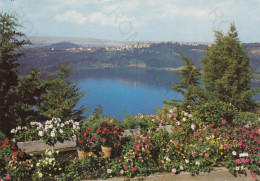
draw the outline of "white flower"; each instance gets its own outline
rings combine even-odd
[[[59,131],[62,135],[63,131],[61,128]]]
[[[241,169],[240,168],[238,165],[236,168],[237,171]]]
[[[38,135],[42,137],[43,135],[43,131],[39,131],[38,134]]]
[[[65,124],[69,124],[69,121],[66,121]]]
[[[189,114],[188,117],[191,118],[193,117],[192,114]]]
[[[25,126],[22,127],[23,130],[27,130],[27,127]]]
[[[109,174],[112,173],[112,169],[107,169],[107,173]]]
[[[19,126],[18,125],[17,130],[21,130],[21,126]]]
[[[237,155],[236,151],[232,151],[232,155],[236,156]]]
[[[11,132],[11,133],[15,133],[14,134],[18,131],[16,129],[12,129]]]
[[[53,137],[55,137],[55,132],[51,131],[51,132],[50,136]]]
[[[74,122],[74,125],[79,126],[79,122]]]
[[[39,178],[42,178],[43,176],[43,175],[40,171],[38,174]]]
[[[248,157],[248,153],[246,152],[239,154],[239,157]]]
[[[124,174],[124,170],[121,170],[120,173],[122,176]]]
[[[185,163],[189,163],[189,160],[187,159],[185,159]]]
[[[62,122],[60,126],[63,127],[64,127],[64,124]]]
[[[50,129],[54,127],[53,126],[51,123],[49,126]]]
[[[184,116],[188,116],[188,113],[186,112],[185,111]]]
[[[74,121],[73,120],[69,120],[69,123],[74,123]]]
[[[191,129],[193,130],[197,127],[196,126],[193,122],[191,125]]]
[[[170,109],[169,112],[172,113],[173,113],[173,109]]]
[[[180,125],[180,122],[178,121],[175,123],[178,125]]]
[[[36,165],[38,168],[40,165],[39,161]]]
[[[186,118],[181,119],[184,121],[186,121]]]
[[[12,140],[15,144],[16,141],[14,137]]]
[[[30,122],[30,125],[33,126],[38,122]]]
[[[200,162],[198,161],[195,162],[196,165],[200,165]]]

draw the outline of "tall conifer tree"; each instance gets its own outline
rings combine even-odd
[[[25,35],[22,33],[17,31],[17,28],[21,26],[18,23],[17,19],[14,14],[4,13],[0,13],[0,127],[3,132],[8,133],[11,127],[15,125],[15,120],[16,110],[14,105],[18,100],[18,98],[15,89],[19,82],[17,74],[17,67],[19,67],[18,58],[23,55],[19,51],[22,47],[24,45],[30,44],[30,42],[25,39]]]
[[[206,54],[204,58],[202,58],[202,67],[203,83],[205,90],[206,95],[209,101],[221,101],[232,104],[236,107],[241,111],[249,111],[255,108],[255,102],[252,98],[254,91],[250,89],[250,85],[253,74],[252,69],[249,64],[249,58],[242,44],[240,43],[236,29],[234,24],[231,23],[230,30],[226,36],[221,32],[215,30],[215,43],[210,48],[206,48],[205,52]]]

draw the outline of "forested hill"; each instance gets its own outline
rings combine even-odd
[[[89,47],[87,48],[67,42],[63,42],[39,48],[28,48],[24,50],[25,56],[20,58],[19,62],[24,65],[19,72],[20,75],[24,75],[34,68],[43,68],[53,72],[63,61],[74,66],[74,71],[79,71],[96,68],[109,68],[128,67],[152,69],[175,70],[185,64],[181,59],[178,53],[179,52],[191,57],[196,66],[200,66],[200,58],[204,56],[205,47],[210,45],[203,44],[187,43],[174,43],[170,42],[154,43],[135,43],[135,44],[118,47],[112,47],[108,48],[102,47],[93,48]],[[251,43],[249,44],[245,44],[245,50],[246,48],[250,57],[251,64],[254,69],[255,73],[260,74],[260,43]]]

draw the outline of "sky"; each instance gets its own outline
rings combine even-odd
[[[3,12],[16,12],[20,23],[24,26],[22,30],[27,36],[45,36],[76,37],[93,38],[122,41],[174,41],[197,42],[214,42],[214,36],[213,29],[227,33],[231,23],[235,23],[238,31],[241,42],[260,42],[260,0],[13,0],[0,0],[0,10]]]

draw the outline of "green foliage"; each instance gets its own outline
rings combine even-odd
[[[78,109],[74,109],[80,98],[85,94],[81,92],[80,93],[77,84],[67,79],[71,74],[71,68],[64,64],[59,67],[59,71],[57,73],[53,73],[49,75],[48,79],[44,81],[44,86],[46,90],[39,99],[39,103],[36,107],[39,113],[42,120],[47,120],[53,117],[58,117],[63,120],[67,120],[71,119],[75,121],[80,121],[85,117],[81,115],[85,112],[86,108],[82,107]]]
[[[243,49],[243,45],[239,42],[238,34],[234,25],[235,24],[231,24],[230,29],[227,35],[223,35],[223,33],[216,31],[215,34],[215,43],[209,48],[207,47],[205,51],[206,54],[204,58],[202,58],[202,67],[203,83],[205,90],[207,98],[211,101],[221,101],[225,102],[230,103],[236,107],[241,111],[251,111],[255,109],[256,104],[252,97],[255,93],[255,91],[251,90],[250,85],[253,73],[251,68],[249,64],[249,58],[246,51]]]
[[[185,66],[179,71],[181,72],[174,73],[181,76],[178,78],[182,80],[180,82],[176,82],[172,84],[172,90],[182,94],[184,100],[176,99],[171,100],[171,102],[167,102],[165,101],[166,104],[169,104],[175,106],[180,106],[183,110],[187,110],[188,105],[189,106],[193,107],[201,102],[201,98],[203,97],[203,90],[200,86],[200,81],[199,83],[200,75],[200,69],[195,67],[191,60],[191,58],[189,58],[181,54],[182,59],[185,61]],[[178,104],[181,103],[180,105]]]
[[[125,114],[125,118],[121,124],[122,127],[126,129],[133,129],[137,128],[137,122],[135,117],[129,114],[128,114],[126,110],[124,110]]]
[[[0,132],[0,140],[4,140],[6,137],[6,136],[1,130]]]
[[[257,125],[258,123],[258,118],[257,114],[249,112],[236,112],[236,114],[234,116],[233,122],[237,122],[240,125]]]
[[[25,35],[17,30],[20,26],[16,17],[15,14],[4,13],[0,13],[0,103],[1,101],[0,110],[0,128],[5,134],[9,134],[9,129],[15,125],[16,116],[16,109],[14,105],[19,99],[16,93],[15,88],[18,84],[17,67],[19,67],[18,58],[23,55],[19,51],[22,47],[24,45],[30,44],[30,42],[25,39]]]
[[[201,124],[209,125],[210,124],[214,124],[215,127],[217,127],[221,125],[221,121],[224,120],[230,123],[232,122],[234,116],[237,112],[238,111],[236,107],[234,107],[230,102],[229,104],[224,102],[208,102],[204,104],[199,106],[198,105],[196,111],[194,112],[194,116],[198,123]]]
[[[19,84],[16,88],[15,90],[18,97],[18,101],[14,104],[16,109],[15,116],[17,125],[25,125],[28,127],[30,126],[30,122],[33,120],[40,120],[39,115],[39,111],[33,107],[39,103],[39,97],[46,91],[43,85],[43,81],[40,77],[40,70],[34,70],[31,72],[26,76],[21,78]]]

